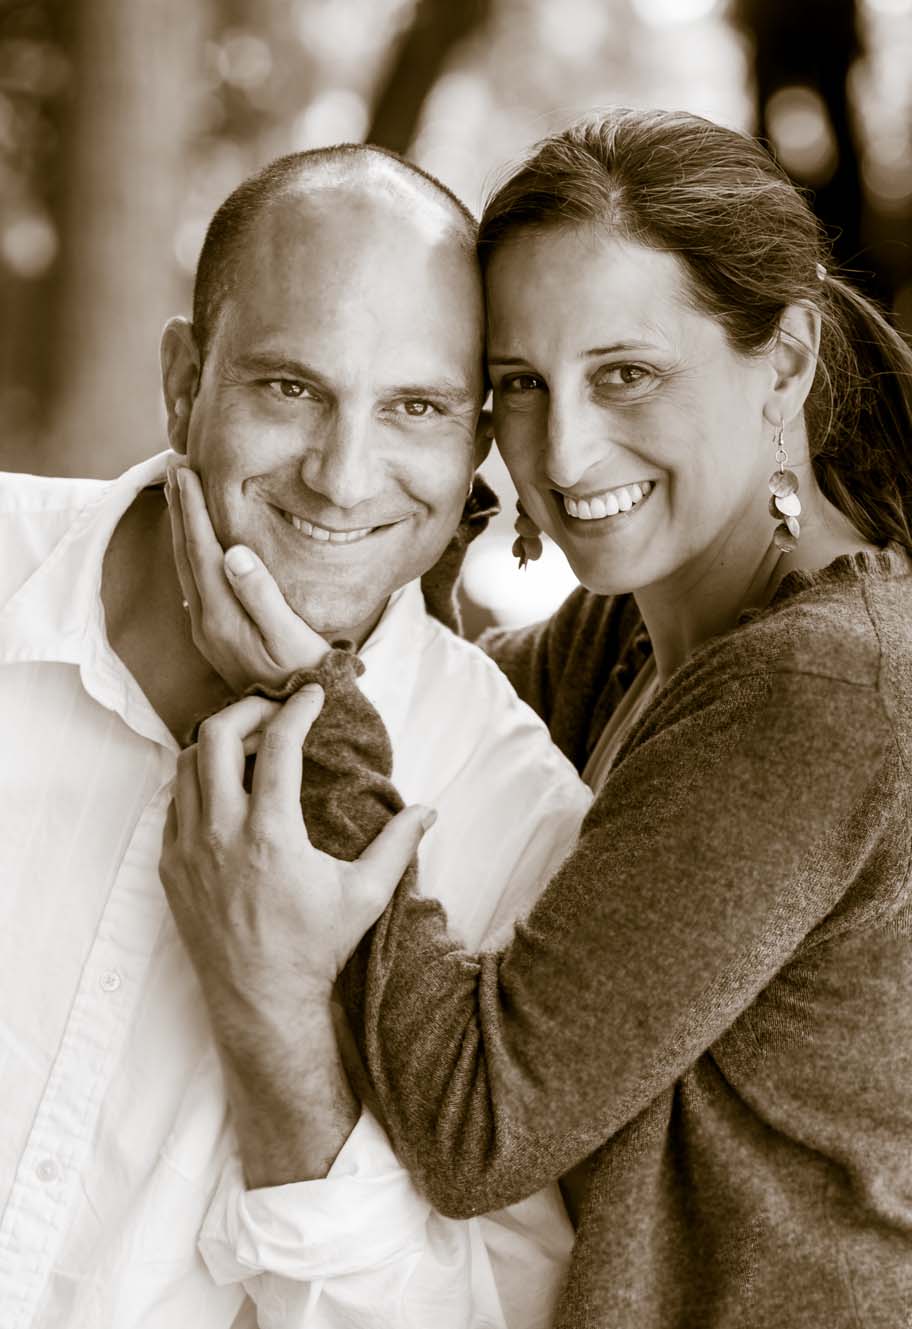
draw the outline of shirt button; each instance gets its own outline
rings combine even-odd
[[[121,985],[122,980],[118,972],[110,970],[105,972],[100,976],[99,983],[100,987],[103,991],[108,993],[116,991]]]
[[[51,1158],[47,1158],[38,1163],[36,1170],[36,1174],[39,1180],[44,1183],[49,1183],[57,1180],[60,1174],[59,1166],[55,1160]]]

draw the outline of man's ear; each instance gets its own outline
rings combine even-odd
[[[483,463],[489,454],[494,438],[493,416],[489,406],[490,399],[489,397],[479,415],[476,427],[474,446],[474,469],[477,470]]]
[[[819,309],[809,301],[788,305],[780,317],[776,340],[769,354],[769,360],[772,370],[772,387],[767,400],[765,413],[770,422],[776,425],[789,421],[799,414],[810,391],[816,372],[821,330],[821,319]]]
[[[198,386],[200,370],[200,357],[191,324],[186,318],[178,316],[170,319],[163,330],[160,349],[162,385],[167,414],[167,427],[170,446],[175,452],[186,453],[191,410]]]

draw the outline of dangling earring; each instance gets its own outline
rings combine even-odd
[[[518,514],[515,523],[517,538],[512,547],[513,556],[517,558],[520,570],[524,570],[528,562],[537,560],[541,557],[543,548],[539,529],[526,513],[520,500],[516,504]]]
[[[788,456],[783,444],[783,425],[781,421],[777,427],[775,459],[779,468],[770,477],[768,486],[770,491],[769,512],[778,523],[773,536],[774,545],[783,553],[792,553],[797,546],[800,530],[799,516],[802,509],[798,496],[799,482],[797,475],[786,467]]]

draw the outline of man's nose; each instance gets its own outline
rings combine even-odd
[[[339,509],[350,509],[375,495],[375,475],[377,462],[374,435],[370,419],[366,412],[338,411],[319,444],[309,446],[301,460],[300,475],[306,486]]]
[[[604,440],[604,422],[593,408],[563,399],[553,392],[550,398],[545,448],[542,460],[545,474],[557,489],[571,489],[597,461],[602,460],[611,445]]]

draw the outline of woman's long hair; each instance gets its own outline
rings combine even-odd
[[[819,487],[871,543],[895,541],[912,551],[912,351],[875,305],[832,271],[821,228],[804,199],[756,139],[687,113],[615,109],[543,140],[489,199],[480,224],[479,251],[484,266],[496,248],[522,231],[595,223],[641,244],[675,254],[685,267],[695,305],[723,325],[732,346],[746,355],[767,348],[778,334],[781,313],[789,304],[808,302],[820,309],[822,331],[817,370],[804,410],[810,451]]]

